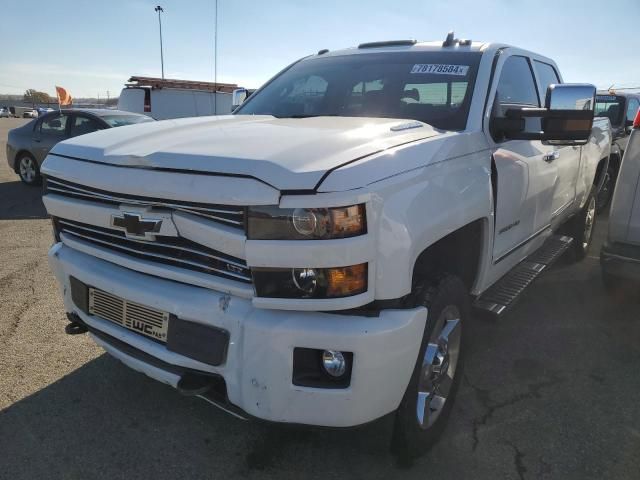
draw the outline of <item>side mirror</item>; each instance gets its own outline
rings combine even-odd
[[[234,111],[245,101],[248,96],[248,91],[244,88],[233,89],[232,96],[232,111]]]
[[[542,119],[543,139],[554,143],[579,144],[587,143],[591,134],[593,124],[596,88],[592,85],[586,84],[562,84],[560,85],[550,85],[547,90],[545,105],[547,113]]]
[[[584,84],[559,84],[549,86],[546,93],[544,108],[511,108],[506,111],[504,118],[497,118],[493,128],[509,139],[542,140],[553,144],[572,145],[582,145],[587,143],[591,134],[593,123],[596,88],[592,85]],[[535,131],[528,131],[526,119],[540,119],[540,129]]]

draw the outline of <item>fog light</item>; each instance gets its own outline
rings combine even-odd
[[[334,377],[340,377],[345,373],[346,369],[346,361],[343,354],[340,351],[326,350],[322,354],[322,364],[325,371],[330,375]]]

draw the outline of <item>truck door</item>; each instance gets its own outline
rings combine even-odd
[[[544,144],[537,140],[513,140],[498,138],[494,132],[488,131],[490,140],[493,140],[493,157],[495,168],[495,226],[493,250],[493,261],[496,263],[514,253],[534,239],[550,225],[553,198],[558,176],[557,162],[552,157],[556,148]],[[496,66],[493,88],[491,118],[500,117],[510,108],[523,107],[540,107],[540,101],[530,61],[526,56],[513,54],[509,56],[503,54]],[[526,129],[532,131],[540,129],[539,119],[527,119]],[[514,262],[519,260],[520,255],[514,255]]]
[[[560,222],[565,215],[573,210],[568,208],[572,205],[576,197],[576,187],[578,175],[580,168],[581,147],[577,146],[555,146],[547,159],[555,163],[557,171],[557,177],[551,209],[551,221],[556,220]],[[562,83],[553,65],[534,59],[533,63],[541,97],[544,98],[549,85]]]

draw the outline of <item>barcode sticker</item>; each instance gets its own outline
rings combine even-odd
[[[415,74],[432,74],[447,75],[466,76],[468,71],[469,67],[468,65],[460,65],[438,64],[415,64],[412,69],[410,73]]]

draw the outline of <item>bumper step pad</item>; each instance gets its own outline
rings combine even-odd
[[[552,265],[570,246],[573,241],[570,237],[556,235],[551,237],[537,250],[521,262],[475,300],[473,307],[477,309],[496,316],[502,315],[512,307],[525,289],[548,267]]]

